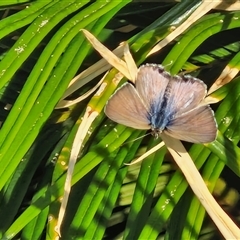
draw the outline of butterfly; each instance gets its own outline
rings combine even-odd
[[[105,113],[111,120],[129,127],[137,129],[151,129],[153,137],[159,138],[163,132],[172,137],[181,140],[194,143],[207,143],[215,140],[217,133],[217,126],[213,111],[210,106],[201,104],[202,100],[206,97],[207,88],[203,81],[188,75],[183,76],[173,75],[164,70],[163,66],[155,64],[147,64],[141,66],[138,70],[136,78],[135,85],[131,83],[124,83],[110,98],[105,107]]]

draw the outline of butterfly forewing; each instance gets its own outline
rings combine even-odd
[[[169,82],[169,77],[168,79],[166,75],[170,76],[163,68],[162,66],[154,64],[146,64],[148,65],[144,65],[139,68],[136,80],[136,89],[148,110],[152,109],[154,106],[155,112],[159,112],[161,108],[162,103],[165,90]]]
[[[176,114],[177,116],[185,113],[199,106],[200,102],[203,100],[206,95],[206,86],[202,81],[197,79],[190,76],[181,77],[177,76],[172,76],[168,86],[165,94],[168,95],[167,98],[168,99],[166,109],[165,111],[171,115],[171,113]]]
[[[148,112],[142,101],[139,96],[136,90],[132,84],[126,83],[114,93],[114,94],[109,100],[105,108],[105,114],[112,120],[123,125],[137,129],[149,129],[150,127],[150,123],[148,119]]]

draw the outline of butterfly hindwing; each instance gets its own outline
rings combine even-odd
[[[166,128],[164,132],[174,138],[189,142],[198,143],[205,143],[214,141],[216,137],[217,129],[217,125],[214,117],[213,112],[209,106],[202,106],[189,111],[184,114],[178,116],[169,122],[169,124]]]
[[[105,114],[112,120],[123,125],[137,129],[150,129],[150,123],[148,117],[148,112],[137,92],[133,85],[129,83],[126,83],[116,91],[108,101],[107,104],[105,108]]]

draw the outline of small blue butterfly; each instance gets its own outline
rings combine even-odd
[[[136,79],[135,86],[130,83],[126,83],[117,90],[111,97],[107,103],[105,109],[105,114],[112,120],[118,123],[137,129],[151,129],[154,136],[159,137],[163,132],[172,137],[181,140],[196,143],[205,143],[214,141],[217,133],[217,126],[212,109],[207,105],[199,105],[207,94],[206,86],[202,81],[193,77],[187,75],[182,77],[176,75],[172,77],[161,65],[151,64],[147,64],[139,67]]]

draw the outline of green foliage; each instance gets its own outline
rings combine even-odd
[[[107,86],[100,95],[92,95],[83,101],[66,109],[55,109],[73,77],[95,63],[99,57],[93,50],[80,30],[87,29],[112,49],[116,47],[123,41],[128,42],[137,65],[147,62],[163,64],[171,73],[176,74],[181,70],[190,71],[210,86],[225,66],[240,70],[239,45],[240,12],[218,11],[205,15],[174,41],[169,44],[154,56],[146,56],[159,40],[163,39],[172,31],[172,27],[178,27],[198,7],[201,1],[186,0],[179,3],[143,3],[126,1],[102,1],[58,0],[32,1],[6,0],[0,3],[1,10],[0,31],[0,119],[1,123],[0,136],[0,239],[53,239],[57,236],[54,230],[57,220],[72,143],[88,105],[99,114],[92,124],[79,155],[79,160],[75,166],[70,197],[61,231],[63,239],[155,239],[163,237],[170,239],[199,239],[204,236],[210,240],[219,233],[205,217],[205,210],[194,196],[182,174],[176,168],[165,148],[151,155],[140,164],[129,166],[123,165],[145,152],[159,142],[149,136],[133,141],[137,138],[143,136],[144,132],[117,125],[105,117],[103,110],[106,102],[116,88],[113,80],[117,73],[117,69],[111,69],[104,79]],[[213,106],[219,127],[218,139],[212,143],[204,145],[185,145],[211,192],[217,192],[220,202],[225,202],[233,218],[239,195],[234,187],[230,187],[232,176],[237,178],[240,174],[240,153],[238,145],[240,137],[240,82],[238,77],[211,94],[221,102]],[[75,91],[68,99],[73,99],[93,87],[100,76],[97,77],[83,87]],[[227,185],[222,192],[219,180],[222,175]],[[134,30],[122,31],[127,26],[134,26]]]

